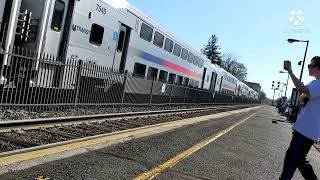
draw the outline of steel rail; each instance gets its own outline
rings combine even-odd
[[[210,110],[225,108],[230,108],[230,106],[219,106],[215,107],[198,108],[182,109],[167,110],[151,111],[135,112],[123,113],[118,113],[102,114],[94,115],[78,116],[60,117],[48,118],[44,118],[25,120],[15,120],[0,122],[0,130],[2,128],[15,127],[19,128],[28,125],[34,125],[56,123],[62,123],[78,121],[80,122],[83,121],[94,121],[98,119],[119,118],[123,118],[135,116],[150,115],[156,115],[172,113],[187,112],[197,111]],[[235,108],[240,107],[244,107],[255,106],[253,105],[233,105],[231,106]]]

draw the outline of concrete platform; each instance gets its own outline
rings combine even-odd
[[[78,155],[68,158],[44,164],[27,169],[2,175],[0,179],[35,179],[39,177],[64,180],[69,179],[132,179],[157,167],[161,167],[160,173],[153,177],[157,179],[273,179],[277,179],[281,171],[285,152],[289,145],[291,138],[291,125],[278,115],[273,107],[265,107],[261,110],[257,109],[246,112],[221,117],[216,119],[178,128],[178,129],[163,133],[133,140],[128,142],[97,150],[89,150],[90,152]],[[313,147],[308,156],[308,157],[316,173],[320,174],[320,153]],[[200,144],[201,146],[185,156],[178,156]],[[294,179],[303,179],[298,170]],[[172,160],[173,166],[166,167],[168,160]]]

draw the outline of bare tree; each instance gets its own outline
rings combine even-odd
[[[244,64],[239,62],[238,60],[239,58],[235,56],[231,53],[224,53],[222,57],[222,63],[221,67],[223,68],[237,78],[242,81],[246,81],[247,77],[247,69]]]
[[[262,103],[267,103],[267,99],[266,95],[264,91],[260,91],[259,96],[259,102]]]

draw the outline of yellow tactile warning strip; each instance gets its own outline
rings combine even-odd
[[[148,180],[152,179],[163,171],[172,167],[179,162],[184,159],[201,149],[230,131],[236,127],[243,123],[257,114],[259,112],[256,112],[248,117],[232,125],[227,128],[220,131],[214,134],[205,140],[193,146],[187,150],[179,154],[171,159],[160,165],[136,177],[135,180]]]
[[[155,134],[158,132],[162,132],[167,131],[178,128],[184,126],[193,124],[205,121],[212,120],[230,115],[237,114],[250,111],[256,109],[260,108],[261,106],[256,107],[233,111],[220,113],[193,118],[186,119],[173,122],[165,123],[152,126],[139,128],[118,133],[114,134],[107,134],[93,139],[76,142],[46,149],[34,151],[13,155],[0,158],[0,166],[4,166],[9,165],[20,162],[43,157],[56,154],[73,150],[86,147],[109,142],[118,141],[122,139],[127,139],[130,137],[140,137],[145,134]]]

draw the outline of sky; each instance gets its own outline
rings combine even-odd
[[[306,46],[306,43],[299,43],[289,44],[286,39],[291,38],[310,41],[302,80],[306,85],[315,78],[309,77],[307,66],[313,56],[320,55],[320,15],[319,11],[320,5],[320,0],[309,0],[305,1],[297,0],[224,0],[154,0],[150,1],[144,0],[129,0],[130,3],[138,8],[145,14],[161,24],[164,28],[173,33],[199,51],[205,45],[212,34],[215,34],[219,40],[218,44],[222,53],[231,53],[238,57],[240,62],[244,64],[248,70],[247,81],[260,83],[264,92],[266,92],[268,98],[273,98],[272,81],[286,83],[287,79],[287,74],[280,74],[278,70],[283,70],[283,60],[289,60],[292,62],[293,70],[297,77],[300,77],[301,66],[298,66],[298,62],[303,60]],[[291,97],[291,92],[294,84],[289,80],[287,96]],[[280,94],[278,90],[275,94],[276,99]]]

